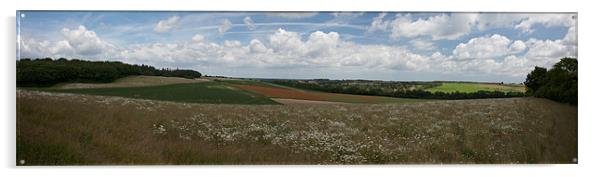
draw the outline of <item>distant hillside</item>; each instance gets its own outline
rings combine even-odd
[[[107,83],[123,77],[134,75],[157,76],[192,78],[197,78],[203,75],[195,70],[184,70],[178,69],[174,70],[166,68],[160,70],[148,65],[133,65],[124,63],[117,61],[89,61],[77,59],[70,60],[62,58],[55,60],[50,58],[38,59],[25,59],[17,60],[17,86],[50,86],[62,82],[102,83]]]

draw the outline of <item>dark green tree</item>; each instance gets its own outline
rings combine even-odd
[[[532,72],[528,74],[525,82],[524,83],[527,88],[527,94],[532,94],[542,86],[546,83],[546,79],[547,69],[545,68],[536,66],[534,70]]]
[[[528,94],[532,96],[546,98],[557,101],[577,105],[578,101],[578,75],[577,58],[562,58],[559,62],[554,65],[552,69],[548,70],[544,68],[536,67],[527,77],[525,84],[528,90]]]

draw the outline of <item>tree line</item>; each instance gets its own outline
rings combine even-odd
[[[544,98],[546,98],[557,101],[577,105],[578,101],[578,93],[577,95],[578,87],[577,70],[578,70],[576,58],[562,58],[558,63],[554,64],[552,68],[549,70],[543,67],[536,67],[528,74],[525,82],[524,83],[527,88],[527,95]]]
[[[441,92],[439,91],[435,92],[425,91],[428,88],[442,84],[438,82],[409,82],[403,83],[406,87],[397,87],[401,89],[392,89],[384,91],[381,89],[364,89],[360,86],[355,86],[347,84],[326,84],[322,82],[312,82],[292,80],[268,80],[270,82],[281,85],[298,88],[333,93],[338,93],[362,95],[381,96],[404,98],[435,99],[444,99],[448,100],[467,99],[492,98],[500,98],[521,97],[526,96],[521,92],[512,92],[490,91],[464,92]]]
[[[189,78],[189,79],[201,77],[203,75],[195,70],[170,69],[166,68],[158,69],[148,65],[133,65],[124,63],[117,61],[89,61],[77,59],[73,59],[69,60],[64,58],[54,60],[50,58],[42,58],[34,59],[24,58],[17,61],[17,86],[50,86],[62,82],[106,83],[111,82],[119,78],[134,75],[177,77]]]

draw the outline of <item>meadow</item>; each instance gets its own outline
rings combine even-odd
[[[353,104],[259,105],[203,104],[128,98],[112,96],[101,96],[17,89],[17,161],[19,165],[91,165],[198,164],[394,164],[473,163],[575,163],[577,155],[577,107],[537,98],[513,98],[420,102],[389,104]]]
[[[129,76],[110,83],[62,83],[46,88],[17,88],[17,165],[79,165],[210,164],[355,164],[512,163],[576,163],[577,151],[577,107],[542,99],[529,97],[446,101],[442,100],[401,98],[333,93],[297,88],[259,80],[211,78],[207,77],[193,79],[153,76]],[[501,85],[474,83],[444,83],[429,89],[464,92],[482,89],[514,89]]]

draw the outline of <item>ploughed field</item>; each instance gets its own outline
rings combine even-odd
[[[17,162],[23,160],[21,165],[69,165],[102,164],[111,165],[140,164],[331,164],[484,163],[574,163],[577,156],[577,107],[542,99],[531,98],[483,99],[479,100],[398,102],[394,104],[312,104],[266,105],[225,104],[225,96],[234,92],[240,95],[226,99],[232,102],[242,101],[237,99],[270,101],[272,97],[258,90],[240,88],[232,83],[200,82],[196,83],[146,87],[150,91],[135,87],[136,92],[125,90],[111,90],[124,88],[98,88],[110,90],[92,90],[77,89],[68,91],[57,89],[43,90],[17,89]],[[181,97],[168,94],[179,92],[159,94],[164,86],[171,88],[177,86],[184,86],[183,90],[202,90],[186,94],[207,95],[216,89],[223,93],[220,101],[204,96]],[[248,101],[249,104],[264,103]]]

